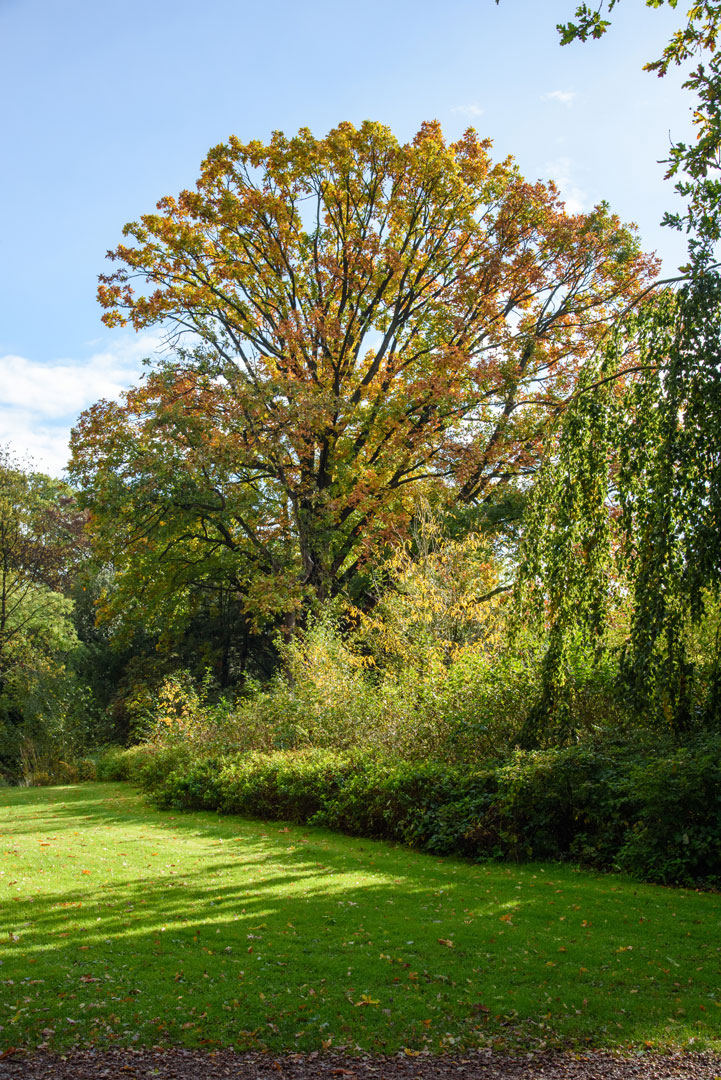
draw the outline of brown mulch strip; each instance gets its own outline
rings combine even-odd
[[[630,1058],[601,1053],[571,1054],[547,1053],[513,1057],[482,1051],[453,1056],[433,1057],[429,1055],[384,1057],[367,1055],[350,1057],[327,1053],[279,1055],[225,1051],[211,1052],[161,1048],[150,1050],[84,1050],[56,1056],[10,1049],[0,1056],[0,1079],[5,1080],[156,1080],[333,1080],[721,1080],[721,1057],[700,1053],[669,1055],[643,1054]]]

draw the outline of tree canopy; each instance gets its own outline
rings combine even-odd
[[[71,695],[64,679],[66,662],[78,647],[78,639],[73,622],[73,601],[70,596],[74,576],[87,548],[81,532],[85,518],[69,485],[25,468],[6,448],[0,448],[0,772],[16,775],[19,751],[34,720],[46,727],[51,716],[56,721]]]
[[[124,227],[127,241],[108,254],[117,267],[101,279],[99,295],[107,325],[165,326],[171,351],[120,404],[101,402],[83,415],[74,433],[72,470],[90,507],[96,541],[111,554],[117,570],[152,592],[162,578],[234,589],[251,613],[289,613],[310,593],[322,599],[350,586],[369,554],[406,529],[415,490],[435,488],[462,502],[487,501],[537,468],[546,424],[575,385],[578,371],[614,319],[646,289],[656,266],[604,203],[587,214],[568,215],[553,184],[524,182],[511,158],[494,164],[488,143],[470,130],[456,143],[447,144],[437,123],[424,124],[412,142],[403,145],[381,124],[366,122],[357,129],[346,122],[318,140],[306,128],[290,139],[277,132],[268,145],[232,139],[210,150],[194,190],[160,200],[156,212]]]

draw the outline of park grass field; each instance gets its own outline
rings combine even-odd
[[[507,1050],[551,1047],[649,1049],[677,1047],[721,1050],[721,895],[645,885],[550,864],[480,865],[417,853],[400,846],[337,835],[323,830],[199,813],[176,814],[154,810],[127,784],[90,784],[42,789],[0,789],[0,1051],[19,1046],[58,1050],[71,1046],[168,1045],[299,1050],[443,1051],[490,1045]]]

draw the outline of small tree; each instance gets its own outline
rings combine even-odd
[[[61,686],[64,661],[79,643],[72,621],[73,601],[64,593],[70,588],[73,568],[81,556],[83,516],[68,485],[23,468],[6,449],[0,450],[0,761],[17,765],[21,725],[31,714],[42,724],[47,718],[48,702],[64,696],[68,687]]]
[[[29,663],[32,656],[64,649],[75,633],[67,620],[73,603],[63,594],[69,590],[73,564],[77,563],[82,545],[81,535],[84,516],[78,509],[74,495],[68,486],[47,476],[25,470],[6,449],[0,449],[0,694],[11,671],[19,664]]]

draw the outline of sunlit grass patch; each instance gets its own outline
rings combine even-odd
[[[111,1043],[259,1046],[304,1050],[341,1045],[379,1050],[448,1049],[490,1044],[507,1047],[571,1044],[600,1047],[688,1045],[721,1049],[721,896],[655,887],[552,865],[483,866],[415,853],[400,846],[348,838],[320,830],[202,813],[172,814],[148,809],[129,786],[106,784],[48,789],[0,789],[0,1046]]]

